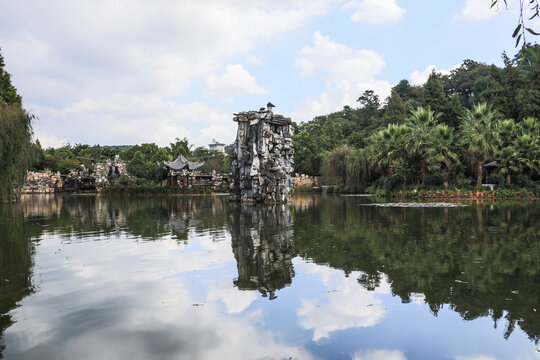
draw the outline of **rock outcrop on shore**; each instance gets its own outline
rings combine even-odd
[[[231,165],[231,182],[230,199],[234,201],[286,202],[290,195],[292,183],[293,163],[293,157],[294,151],[292,139],[293,131],[291,125],[291,119],[278,114],[274,114],[272,110],[273,105],[269,103],[268,108],[257,111],[249,111],[236,114],[233,120],[238,123],[237,135],[234,147]]]

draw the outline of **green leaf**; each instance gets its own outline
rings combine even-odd
[[[522,35],[521,33],[516,40],[516,44],[515,47],[517,47],[521,39]]]
[[[512,35],[513,38],[515,38],[518,34],[521,28],[521,24],[518,24],[518,25],[514,31]]]
[[[530,33],[534,35],[540,35],[540,33],[535,32],[535,31],[530,28],[526,28],[526,30]]]

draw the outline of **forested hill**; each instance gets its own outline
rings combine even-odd
[[[495,160],[506,145],[512,145],[514,151],[519,135],[527,133],[516,128],[527,118],[534,118],[530,135],[538,146],[538,120],[540,116],[540,45],[535,44],[519,51],[512,60],[503,53],[504,67],[489,65],[470,60],[464,60],[460,67],[451,71],[449,75],[443,75],[433,72],[423,86],[413,86],[406,79],[393,86],[391,96],[383,100],[370,90],[358,97],[358,108],[346,106],[341,111],[318,117],[297,127],[294,139],[296,172],[305,174],[334,176],[335,180],[347,183],[346,169],[335,168],[335,157],[324,166],[324,159],[334,155],[338,148],[354,158],[365,157],[361,174],[355,174],[357,184],[349,183],[349,188],[362,187],[359,181],[366,185],[382,176],[400,175],[404,183],[422,182],[428,171],[441,171],[444,166],[429,164],[429,159],[423,159],[428,151],[417,148],[433,146],[429,144],[411,144],[412,136],[421,136],[413,131],[412,114],[420,108],[431,111],[433,122],[425,125],[430,128],[424,131],[434,131],[438,125],[447,125],[447,136],[453,136],[453,142],[450,146],[457,156],[453,163],[459,162],[462,166],[455,166],[449,174],[457,176],[474,177],[476,169],[468,167],[469,163],[476,165],[480,157],[482,161]],[[468,115],[474,116],[477,104],[485,104],[490,116],[490,122],[498,122],[503,119],[513,119],[512,135],[501,140],[500,126],[493,126],[497,131],[493,144],[497,149],[479,149],[485,156],[477,156],[466,150],[468,145],[459,140],[465,140],[463,121]],[[375,155],[384,149],[374,149],[382,136],[387,144],[391,138],[408,150],[400,154],[398,148],[385,148],[388,162],[385,166]],[[513,166],[506,173],[524,172],[531,176],[538,172],[538,153],[532,163]],[[428,140],[434,133],[425,134]],[[528,56],[524,59],[524,51],[528,51]],[[532,146],[527,151],[539,149]],[[432,155],[439,151],[435,148]]]

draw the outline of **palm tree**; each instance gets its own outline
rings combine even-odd
[[[481,188],[482,182],[482,164],[491,157],[495,155],[497,151],[499,143],[499,135],[496,120],[497,115],[487,103],[482,103],[477,105],[471,110],[466,109],[461,124],[461,130],[462,142],[468,154],[476,167],[476,186]]]
[[[411,116],[406,121],[406,125],[410,130],[406,146],[408,152],[412,155],[418,156],[420,160],[421,170],[421,183],[423,186],[428,167],[427,160],[429,144],[433,129],[440,114],[435,115],[428,106],[427,108],[420,107],[413,111],[412,110]]]
[[[406,154],[404,150],[404,145],[409,129],[403,125],[389,124],[386,128],[378,131],[370,137],[370,144],[368,148],[368,155],[370,162],[387,176],[400,171],[402,167],[401,164],[406,160]]]
[[[445,189],[448,189],[448,175],[451,168],[459,161],[459,157],[454,148],[454,138],[453,129],[448,127],[447,125],[437,125],[433,131],[432,136],[429,141],[428,154],[427,152],[428,158],[427,159],[432,169],[440,169],[443,177],[443,184]]]
[[[540,145],[537,138],[530,135],[526,134],[519,137],[516,142],[516,148],[518,155],[518,161],[522,169],[526,171],[529,176],[531,171],[538,170],[540,166]]]
[[[509,186],[511,185],[511,173],[519,172],[519,156],[517,151],[513,147],[509,146],[502,149],[499,153],[497,157],[498,166],[501,173],[505,175],[506,179],[506,185]]]
[[[517,134],[518,128],[515,123],[513,119],[506,119],[498,121],[498,129],[502,147],[507,147],[512,145],[514,141]]]

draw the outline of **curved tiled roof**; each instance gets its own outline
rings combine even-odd
[[[169,169],[171,169],[177,171],[185,169],[190,170],[194,170],[204,165],[204,162],[192,162],[188,160],[182,155],[180,154],[174,161],[170,162],[164,162],[164,166]]]

